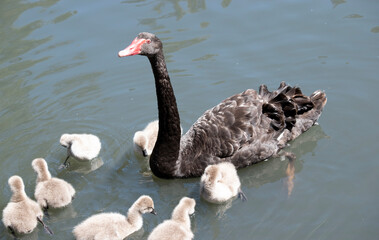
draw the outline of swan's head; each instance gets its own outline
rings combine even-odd
[[[159,38],[155,35],[151,33],[145,32],[141,32],[143,33],[139,33],[137,37],[133,40],[131,44],[123,50],[118,53],[118,57],[123,57],[135,55],[139,55],[152,56],[158,53],[162,48],[162,43]]]
[[[8,179],[8,183],[13,193],[24,192],[24,184],[22,178],[16,175],[13,176]]]
[[[141,154],[145,157],[146,157],[150,154],[147,149],[148,144],[148,140],[145,134],[141,131],[137,131],[134,136],[133,139],[134,144],[135,148],[135,151]]]
[[[141,214],[150,213],[154,214],[155,215],[157,214],[154,208],[154,203],[151,197],[150,197],[146,195],[143,195],[135,202],[134,207],[138,209],[138,210]]]

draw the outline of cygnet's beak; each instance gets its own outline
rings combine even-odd
[[[146,157],[148,156],[147,150],[145,149],[143,149],[142,152],[143,156]]]
[[[156,215],[157,215],[157,213],[154,208],[153,208],[151,212],[149,213]]]

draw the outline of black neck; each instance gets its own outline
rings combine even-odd
[[[175,165],[179,155],[181,131],[180,124],[180,119],[177,107],[176,99],[173,90],[167,70],[162,50],[153,56],[149,56],[149,60],[154,74],[159,116],[159,128],[157,140],[150,159],[150,166],[152,171],[157,177],[166,178],[170,178],[174,177]]]

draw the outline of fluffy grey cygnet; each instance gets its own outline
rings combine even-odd
[[[100,140],[97,136],[90,134],[63,134],[60,139],[60,143],[63,147],[67,148],[68,155],[64,163],[60,168],[67,167],[67,159],[71,156],[81,161],[88,161],[93,159],[97,157],[101,149],[101,144]]]
[[[92,240],[96,239],[103,240],[121,240],[125,238],[129,235],[138,230],[142,227],[143,223],[142,214],[147,213],[151,213],[155,215],[154,205],[153,200],[148,196],[144,195],[135,201],[135,202],[128,210],[127,216],[117,213],[104,213],[96,214],[88,218],[76,226],[73,231],[74,236],[78,240]]]
[[[69,183],[64,180],[58,178],[52,177],[48,169],[48,166],[46,162],[43,158],[37,158],[32,161],[32,166],[34,170],[38,175],[37,179],[37,183],[35,191],[35,197],[37,201],[42,208],[47,209],[50,207],[54,208],[58,208],[66,206],[70,204],[75,194],[75,189]]]
[[[153,149],[157,138],[159,125],[158,120],[157,120],[150,122],[144,129],[135,133],[133,138],[134,148],[135,152],[139,155],[146,157],[150,155],[151,155]]]
[[[171,219],[165,221],[157,226],[148,237],[148,240],[189,240],[193,239],[194,235],[191,230],[191,224],[189,215],[193,214],[195,210],[196,203],[194,199],[186,197],[183,197],[173,211]]]
[[[232,163],[226,162],[207,166],[201,178],[200,183],[200,193],[203,198],[208,202],[220,204],[225,202],[239,194],[242,200],[246,200],[246,197],[243,193],[240,188],[241,184],[235,167]]]
[[[6,228],[10,230],[13,235],[17,233],[26,234],[31,233],[36,227],[39,221],[51,235],[52,234],[51,230],[43,223],[43,212],[37,202],[33,201],[26,195],[25,191],[25,187],[22,178],[16,175],[9,178],[8,183],[13,193],[9,203],[7,205],[3,210],[3,216],[2,220]]]

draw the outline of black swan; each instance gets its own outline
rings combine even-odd
[[[181,136],[180,120],[175,97],[166,66],[164,58],[162,43],[156,35],[144,32],[138,35],[128,47],[118,53],[119,57],[135,55],[143,55],[148,57],[154,74],[159,116],[159,128],[158,137],[150,159],[150,166],[154,175],[161,178],[177,178],[200,177],[208,165],[223,162],[232,162],[238,169],[264,160],[272,156],[276,156],[280,150],[285,146],[287,142],[294,139],[316,123],[327,101],[326,95],[323,91],[317,90],[310,97],[303,95],[299,87],[291,87],[282,82],[276,91],[270,92],[265,85],[261,85],[258,92],[252,89],[247,90],[226,99],[214,107],[208,110],[195,122],[185,135]]]

